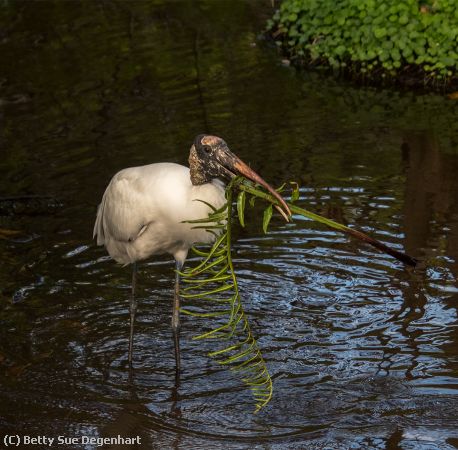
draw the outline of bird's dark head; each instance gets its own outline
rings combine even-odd
[[[285,213],[285,217],[290,216],[291,212],[283,199],[273,188],[237,156],[230,151],[226,143],[222,138],[215,136],[202,134],[196,137],[190,151],[189,160],[191,181],[193,185],[199,185],[211,182],[213,178],[231,179],[237,175],[241,175],[265,188],[274,196],[278,199]]]
[[[225,173],[224,166],[221,162],[228,154],[232,155],[225,141],[217,136],[205,135],[202,134],[196,137],[190,151],[189,159],[191,180],[194,185],[206,184],[215,178],[228,178],[228,174]]]

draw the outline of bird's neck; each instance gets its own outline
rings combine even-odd
[[[211,181],[211,179],[207,179],[206,172],[203,167],[201,162],[197,156],[196,152],[192,149],[188,160],[189,162],[191,183],[195,186],[199,186],[200,185],[205,184]]]
[[[191,183],[195,186],[199,186],[207,183],[211,181],[212,180],[207,180],[204,172],[195,168],[195,167],[191,166],[190,169],[190,175]]]

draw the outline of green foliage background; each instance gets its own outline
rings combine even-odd
[[[286,47],[292,56],[301,58],[318,65],[328,65],[335,69],[348,68],[354,73],[383,77],[409,73],[425,82],[431,81],[445,83],[455,80],[458,67],[458,8],[455,0],[436,0],[429,2],[420,2],[416,0],[336,0],[284,0],[267,27],[274,32],[275,36],[281,37]]]

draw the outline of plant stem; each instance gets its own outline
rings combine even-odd
[[[340,231],[357,239],[367,243],[399,260],[405,264],[410,266],[415,267],[417,263],[415,259],[404,253],[396,250],[360,231],[356,230],[307,210],[291,203],[287,202],[289,207],[292,212],[321,223],[329,227]],[[237,185],[238,188],[255,196],[265,199],[275,205],[279,205],[279,203],[275,197],[243,182]]]

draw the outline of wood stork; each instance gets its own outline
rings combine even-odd
[[[133,334],[137,303],[135,296],[137,261],[144,260],[151,256],[167,253],[174,257],[177,269],[172,312],[172,326],[175,348],[176,369],[179,374],[180,366],[179,333],[180,326],[179,313],[180,304],[178,271],[182,268],[190,248],[197,243],[211,243],[215,240],[215,235],[203,229],[197,229],[185,221],[207,218],[211,210],[203,201],[217,208],[223,206],[225,199],[225,188],[223,180],[239,174],[263,186],[277,198],[286,217],[291,214],[285,202],[273,188],[234,154],[229,149],[224,140],[216,136],[200,135],[195,138],[190,150],[189,161],[190,168],[173,163],[157,163],[138,167],[126,168],[115,174],[106,189],[98,209],[93,233],[98,245],[104,245],[111,257],[124,265],[133,264],[132,291],[130,302],[130,329],[128,363],[132,367]]]

